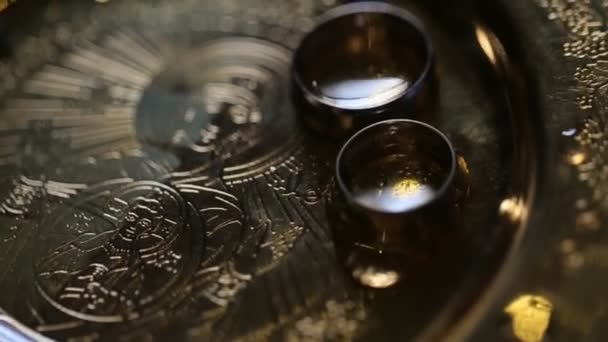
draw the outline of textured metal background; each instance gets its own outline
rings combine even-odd
[[[309,133],[300,124],[289,97],[291,52],[320,12],[336,4],[332,1],[268,1],[165,1],[53,2],[41,7],[21,0],[3,12],[0,71],[0,308],[38,333],[60,340],[319,340],[462,338],[469,335],[478,340],[601,340],[606,300],[602,300],[607,259],[602,222],[606,211],[604,130],[606,58],[605,6],[602,1],[508,1],[490,4],[480,1],[402,2],[404,6],[419,14],[430,28],[438,53],[439,99],[428,115],[455,142],[461,171],[467,175],[462,225],[446,228],[445,238],[421,250],[413,249],[403,261],[405,273],[398,287],[374,292],[357,285],[343,269],[343,253],[327,219],[337,143]],[[2,327],[15,327],[16,321],[6,320]]]

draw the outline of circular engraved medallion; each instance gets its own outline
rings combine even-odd
[[[202,228],[196,212],[172,189],[159,183],[149,182],[139,182],[117,190],[96,195],[59,210],[58,215],[49,220],[38,241],[37,255],[34,266],[37,288],[42,297],[57,309],[73,317],[94,322],[117,322],[136,319],[156,313],[157,309],[180,299],[171,291],[182,284],[197,265],[201,253],[203,238]]]

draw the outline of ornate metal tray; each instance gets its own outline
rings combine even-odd
[[[109,1],[24,1],[0,3],[0,55],[0,312],[0,341],[60,340],[79,341],[112,340],[284,340],[288,341],[357,340],[445,340],[599,341],[608,337],[605,282],[608,264],[608,237],[602,223],[608,211],[606,129],[608,69],[607,2],[602,0],[399,1],[426,21],[436,45],[440,97],[434,110],[439,127],[449,135],[458,151],[460,169],[468,176],[462,226],[449,227],[428,245],[402,260],[404,272],[398,286],[374,291],[354,282],[341,263],[343,253],[326,218],[337,144],[304,130],[289,96],[291,52],[321,12],[338,4],[335,0]]]

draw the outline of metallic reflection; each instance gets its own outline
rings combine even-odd
[[[496,71],[504,73],[507,71],[503,69],[507,66],[503,63],[508,60],[505,50],[501,43],[494,33],[482,25],[477,23],[475,26],[475,33],[477,41],[481,49],[486,56],[488,60],[494,67]]]
[[[512,317],[512,329],[515,336],[522,342],[537,342],[542,341],[549,325],[553,307],[552,303],[547,299],[541,296],[526,294],[515,298],[503,311]]]
[[[407,197],[420,191],[423,186],[418,179],[404,179],[393,186],[392,192],[394,197],[401,198]]]
[[[459,156],[457,160],[458,165],[460,169],[464,174],[466,176],[468,176],[470,173],[469,167],[467,161],[461,156]]]
[[[525,203],[522,198],[511,197],[513,198],[508,198],[502,201],[499,207],[499,213],[507,218],[511,221],[516,222],[522,221],[527,215],[527,208]]]
[[[322,87],[321,92],[333,99],[346,99],[351,100],[371,97],[382,96],[386,92],[392,94],[396,91],[405,91],[409,86],[409,82],[399,77],[394,77],[378,75],[368,77],[354,78],[341,80],[337,80]]]
[[[0,341],[23,342],[39,341],[42,342],[51,342],[51,340],[39,334],[29,330],[19,322],[9,317],[4,316],[4,312],[0,308]]]
[[[497,59],[492,42],[492,39],[496,39],[495,38],[492,33],[487,30],[481,26],[475,26],[475,33],[479,44],[482,50],[486,55],[492,64],[497,65]]]
[[[352,274],[354,278],[358,280],[362,285],[367,286],[372,288],[381,289],[390,287],[394,285],[398,282],[400,278],[399,274],[395,271],[391,270],[384,270],[378,269],[372,266],[366,267],[361,267],[354,269]]]
[[[580,165],[584,163],[586,159],[586,154],[583,152],[577,152],[570,154],[570,156],[568,158],[569,163],[572,165]]]
[[[599,215],[597,211],[592,210],[590,211],[582,212],[577,216],[576,221],[576,225],[577,229],[595,232],[600,230],[602,223]]]
[[[15,2],[15,0],[0,0],[0,11],[4,10],[5,9],[11,4]]]

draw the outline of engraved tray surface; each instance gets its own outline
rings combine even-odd
[[[436,124],[451,138],[458,152],[460,170],[466,177],[461,225],[446,228],[429,246],[415,247],[403,258],[403,279],[393,289],[369,290],[355,283],[342,266],[344,251],[335,240],[327,216],[332,193],[333,163],[339,144],[304,130],[290,99],[290,54],[321,12],[338,4],[334,0],[170,1],[72,1],[30,2],[22,0],[0,13],[0,309],[0,341],[26,341],[47,338],[76,341],[115,340],[284,340],[288,341],[359,340],[447,340],[600,341],[607,337],[605,285],[608,263],[607,237],[602,224],[607,212],[606,103],[608,56],[606,21],[608,2],[601,0],[549,0],[398,2],[425,20],[436,46],[440,98],[430,111]]]

